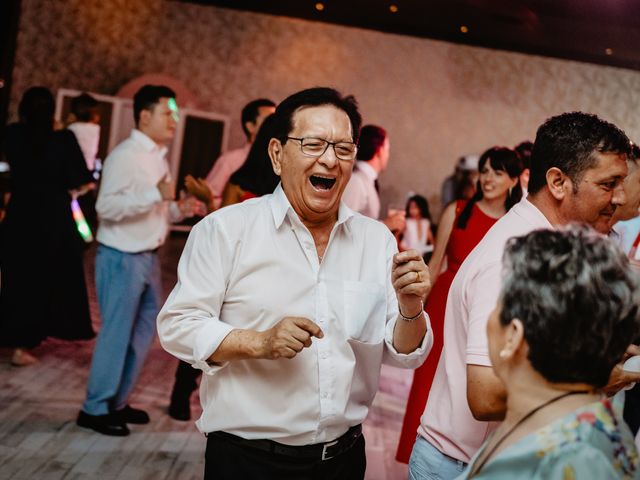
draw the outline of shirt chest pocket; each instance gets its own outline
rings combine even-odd
[[[361,342],[376,344],[383,342],[386,320],[386,293],[383,286],[375,283],[354,281],[344,281],[344,288],[345,327],[348,337]]]

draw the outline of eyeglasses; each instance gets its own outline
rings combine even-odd
[[[311,157],[321,157],[327,150],[330,144],[332,146],[336,157],[340,160],[347,161],[352,161],[355,159],[357,151],[357,147],[355,143],[351,142],[330,142],[326,140],[318,138],[299,138],[287,136],[286,139],[295,140],[300,142],[301,150],[304,155]]]

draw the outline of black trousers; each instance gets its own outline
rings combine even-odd
[[[239,445],[225,438],[219,437],[214,434],[208,434],[205,458],[205,480],[236,480],[240,479],[255,480],[363,480],[366,468],[365,443],[363,434],[358,438],[352,448],[340,455],[324,461],[320,460],[304,459],[276,454],[261,450],[245,445]]]
[[[633,388],[625,393],[624,419],[635,436],[640,428],[640,384],[636,384]]]
[[[198,385],[197,381],[203,371],[193,368],[190,364],[180,361],[176,370],[175,377],[175,381],[172,392],[172,403],[175,401],[184,401],[188,404],[191,394],[197,389]]]

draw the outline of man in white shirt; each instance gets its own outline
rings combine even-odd
[[[495,426],[494,422],[503,420],[507,401],[504,386],[493,372],[488,353],[486,330],[487,321],[497,302],[502,280],[502,256],[507,239],[541,228],[551,228],[573,222],[584,222],[603,234],[609,231],[612,215],[626,200],[623,183],[627,173],[627,158],[630,154],[629,140],[621,130],[593,115],[576,112],[559,115],[548,120],[538,129],[531,159],[528,197],[515,206],[492,227],[463,263],[452,284],[447,301],[444,326],[444,346],[410,460],[410,478],[450,479],[458,476]],[[608,391],[613,391],[640,379],[640,374],[626,374],[618,366],[613,372]]]
[[[177,221],[194,214],[193,198],[174,202],[175,188],[169,177],[165,146],[173,137],[177,122],[177,108],[172,90],[163,86],[145,85],[134,95],[134,115],[136,126],[130,137],[117,146],[106,159],[101,186],[96,205],[100,223],[97,234],[98,248],[96,258],[96,286],[102,321],[102,325],[96,341],[87,387],[87,396],[77,419],[77,424],[107,435],[122,436],[130,434],[126,423],[149,423],[147,412],[129,407],[126,400],[134,386],[155,333],[155,321],[162,297],[160,265],[157,250],[163,243],[168,232],[169,221]]]
[[[257,133],[264,119],[270,115],[275,111],[275,103],[267,99],[257,99],[250,102],[242,109],[241,116],[242,127],[247,139],[247,143],[242,147],[224,153],[216,160],[213,167],[206,177],[206,182],[210,187],[213,197],[213,205],[214,209],[219,209],[224,189],[230,178],[244,163]]]
[[[373,219],[380,219],[380,203],[378,181],[378,175],[387,168],[390,154],[390,144],[386,130],[379,126],[373,125],[365,125],[361,130],[356,163],[352,176],[345,190],[343,198],[344,203],[355,211]],[[398,233],[403,231],[405,226],[405,210],[402,209],[391,213],[382,220],[392,232]]]
[[[208,435],[205,479],[269,478],[280,479],[318,478],[329,479],[362,479],[365,471],[364,444],[360,428],[377,390],[381,362],[412,369],[422,364],[433,341],[422,303],[430,288],[427,268],[417,250],[397,253],[396,240],[382,224],[355,213],[340,201],[351,174],[361,119],[354,99],[329,88],[314,88],[291,95],[277,107],[275,133],[269,145],[269,155],[281,182],[273,194],[222,209],[206,217],[193,229],[178,266],[178,282],[158,317],[159,338],[166,351],[204,371],[201,392],[204,411],[196,426]]]
[[[627,163],[628,167],[628,174],[624,183],[624,187],[627,199],[626,203],[617,209],[612,219],[613,224],[611,237],[618,243],[624,252],[629,255],[631,252],[632,247],[640,233],[640,214],[639,210],[640,206],[640,147],[634,144],[632,148],[633,155],[629,156]],[[640,255],[631,259],[634,260],[640,260]]]

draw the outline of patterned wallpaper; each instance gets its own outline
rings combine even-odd
[[[62,87],[112,94],[130,80],[144,73],[157,72],[172,75],[198,96],[200,108],[231,116],[236,121],[231,131],[230,147],[241,145],[243,137],[239,123],[239,111],[250,98],[269,97],[277,101],[302,88],[319,85],[333,86],[358,98],[366,122],[383,125],[390,133],[392,156],[388,171],[381,177],[383,203],[403,203],[406,192],[410,190],[427,195],[437,212],[440,182],[449,174],[459,155],[479,152],[494,144],[512,145],[534,137],[537,126],[548,116],[572,109],[596,113],[624,128],[632,139],[640,139],[640,126],[635,118],[640,106],[640,72],[466,46],[312,22],[162,0],[23,0],[13,83],[11,111],[15,113],[20,96],[27,87],[40,83],[55,90]]]

